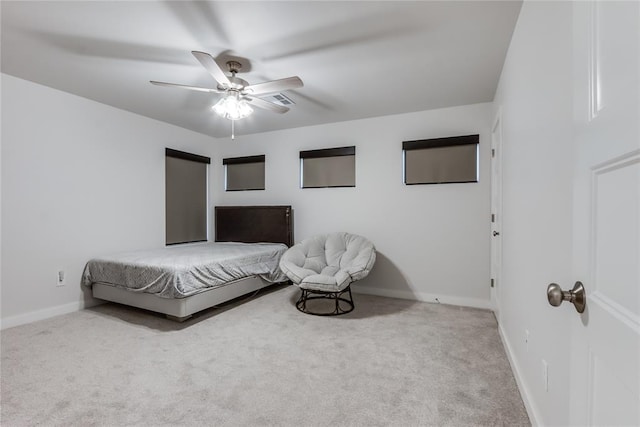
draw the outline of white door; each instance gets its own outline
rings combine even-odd
[[[581,316],[576,313],[572,326],[571,407],[571,422],[575,425],[640,425],[640,107],[640,2],[574,2],[574,104],[575,120],[574,209],[573,249],[574,255],[574,279],[583,281],[587,294],[587,308]],[[571,289],[574,283],[562,285]]]
[[[493,124],[491,138],[491,231],[492,235],[491,240],[491,302],[496,318],[500,323],[499,307],[501,279],[502,257],[502,240],[500,236],[502,219],[502,181],[501,177],[502,139],[502,135],[501,112],[498,112]]]

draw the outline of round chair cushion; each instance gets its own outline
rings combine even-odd
[[[361,279],[368,275],[375,262],[376,256],[374,245],[364,237],[343,232],[318,235],[304,240],[288,249],[283,255],[280,261],[280,267],[293,283],[304,289],[325,292],[339,292],[348,287],[350,283]]]

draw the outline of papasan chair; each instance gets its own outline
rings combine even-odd
[[[280,259],[280,268],[292,282],[301,289],[301,294],[296,303],[297,310],[305,313],[324,316],[345,314],[351,312],[354,308],[354,304],[350,286],[352,282],[362,279],[368,275],[375,263],[376,255],[374,245],[364,237],[344,232],[337,232],[328,234],[318,235],[304,240],[288,249]],[[320,299],[332,301],[329,311],[311,311],[308,306],[309,301]]]

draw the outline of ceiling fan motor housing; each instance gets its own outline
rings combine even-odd
[[[236,78],[234,74],[232,77],[229,77],[230,85],[227,87],[223,87],[219,85],[218,84],[218,89],[224,90],[227,89],[241,91],[247,86],[249,85],[247,81],[243,79],[237,77]]]

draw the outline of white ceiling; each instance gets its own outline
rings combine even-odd
[[[1,1],[1,62],[2,72],[215,137],[227,137],[230,132],[230,122],[213,114],[210,109],[219,95],[150,85],[149,79],[197,86],[216,87],[213,79],[189,52],[197,49],[212,54],[223,67],[227,56],[244,58],[245,71],[237,76],[254,83],[297,75],[304,81],[305,87],[284,93],[296,103],[288,113],[282,115],[257,109],[253,115],[236,123],[236,135],[492,101],[510,40],[521,5],[521,1],[433,1],[411,2],[383,1],[302,2],[104,1],[47,1],[41,2]]]

